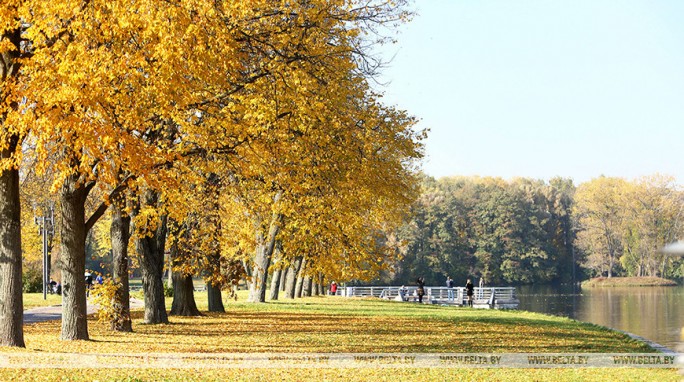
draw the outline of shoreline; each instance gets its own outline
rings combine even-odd
[[[677,282],[671,280],[658,277],[652,277],[599,277],[586,280],[581,283],[581,286],[590,288],[595,287],[660,287],[658,286],[671,287],[678,286]]]
[[[639,341],[644,343],[653,349],[661,353],[666,354],[678,354],[678,352],[665,346],[660,344],[641,336],[625,331],[615,328],[608,328],[610,329],[624,334],[635,340]]]

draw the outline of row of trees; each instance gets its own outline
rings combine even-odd
[[[398,224],[417,191],[416,162],[421,156],[423,133],[412,130],[414,120],[402,111],[383,105],[368,84],[379,64],[369,53],[374,44],[387,41],[377,32],[409,17],[399,1],[308,0],[304,1],[133,1],[69,0],[57,2],[10,0],[0,5],[0,154],[0,345],[23,346],[21,281],[22,265],[22,230],[30,230],[26,209],[55,200],[59,265],[63,289],[62,340],[88,339],[84,277],[87,236],[107,212],[113,259],[112,276],[117,289],[115,330],[131,330],[127,296],[130,246],[142,271],[146,323],[168,323],[162,280],[165,251],[172,257],[174,288],[180,297],[172,312],[192,312],[192,274],[204,276],[215,295],[239,267],[247,272],[251,301],[264,301],[269,269],[297,269],[300,275],[363,278],[380,268],[383,257],[391,253],[377,237]]]
[[[682,238],[684,231],[684,194],[675,183],[673,177],[653,176],[631,182],[618,178],[599,178],[579,186],[575,195],[575,206],[574,210],[577,233],[577,247],[582,250],[585,256],[583,265],[591,270],[593,274],[610,277],[614,275],[645,276],[657,276],[669,278],[682,278],[684,274],[683,262],[676,258],[662,254],[660,250],[663,246]]]
[[[420,199],[413,205],[412,220],[388,239],[391,244],[400,248],[404,256],[378,281],[382,283],[411,283],[417,276],[424,276],[429,283],[441,286],[448,275],[459,281],[471,277],[484,277],[488,283],[532,283],[573,282],[589,276],[644,275],[680,278],[684,275],[683,261],[662,255],[658,249],[680,238],[683,233],[684,194],[668,177],[654,176],[632,181],[616,178],[600,177],[575,187],[570,179],[556,178],[546,182],[538,180],[459,177],[460,178],[424,179]]]

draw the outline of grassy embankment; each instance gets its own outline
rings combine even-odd
[[[598,278],[594,278],[583,282],[582,287],[627,287],[634,286],[632,287],[651,286],[677,286],[677,282],[659,277],[600,277]]]
[[[3,349],[4,352],[26,351],[35,353],[52,352],[100,354],[282,352],[287,353],[349,352],[481,353],[535,352],[559,353],[624,352],[651,352],[650,348],[619,333],[597,326],[563,318],[518,311],[501,311],[452,308],[364,299],[324,298],[307,298],[294,302],[282,301],[264,304],[244,304],[244,292],[240,292],[240,301],[226,301],[228,314],[209,313],[196,318],[172,317],[170,325],[142,325],[142,312],[133,312],[135,333],[115,333],[93,319],[89,320],[90,341],[59,342],[60,322],[47,322],[25,326],[26,350]],[[431,369],[409,368],[377,369],[215,369],[203,370],[155,369],[59,370],[46,369],[0,370],[0,380],[101,380],[308,380],[461,380],[608,380],[645,380],[676,381],[681,379],[677,371],[665,369],[619,369],[615,368],[559,369]],[[199,309],[206,309],[206,293],[196,293]]]

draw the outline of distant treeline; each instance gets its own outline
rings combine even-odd
[[[616,178],[600,177],[575,187],[571,179],[555,178],[548,182],[522,178],[506,181],[499,178],[459,177],[435,179],[427,176],[423,181],[422,194],[411,210],[409,222],[388,238],[391,245],[397,246],[403,257],[378,282],[409,285],[419,276],[425,277],[428,284],[443,285],[447,275],[455,279],[457,285],[465,282],[466,278],[484,278],[488,284],[516,284],[570,282],[596,276],[659,276],[667,278],[683,278],[684,262],[681,258],[662,255],[657,251],[664,245],[682,237],[682,221],[684,217],[684,195],[670,177],[654,176],[633,181]]]

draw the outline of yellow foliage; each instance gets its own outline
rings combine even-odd
[[[99,322],[109,324],[122,321],[125,318],[119,316],[119,310],[116,309],[115,304],[115,297],[118,290],[122,287],[120,283],[115,283],[112,279],[108,278],[103,280],[103,284],[94,284],[92,289],[90,292],[90,302],[98,306],[96,316]]]
[[[346,278],[368,278],[377,272],[394,252],[378,244],[377,233],[398,224],[416,191],[416,164],[422,155],[423,132],[413,131],[414,119],[402,111],[383,105],[368,83],[374,71],[367,49],[369,25],[390,25],[407,19],[404,1],[358,3],[351,0],[215,2],[193,0],[180,2],[69,0],[57,2],[32,1],[12,2],[2,15],[6,26],[17,28],[17,20],[25,20],[24,38],[31,42],[31,57],[22,62],[21,86],[14,97],[28,100],[25,113],[14,113],[19,134],[30,126],[31,157],[38,173],[50,174],[51,191],[57,192],[67,179],[76,179],[76,186],[97,184],[101,201],[108,202],[108,192],[124,183],[132,189],[154,189],[164,193],[165,212],[143,206],[135,218],[136,235],[150,236],[166,212],[186,226],[187,250],[201,257],[218,252],[218,234],[201,241],[202,232],[224,233],[219,240],[227,258],[251,261],[256,246],[275,226],[288,258],[306,254],[311,272],[321,272]],[[209,173],[220,178],[221,205],[210,205],[212,196],[202,197]],[[0,49],[19,49],[1,40]]]

